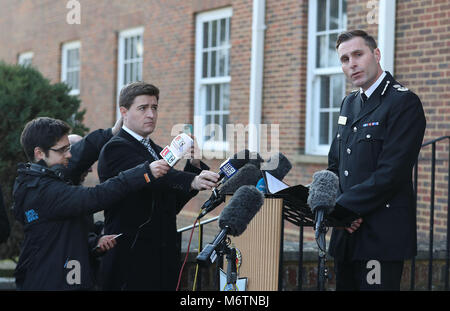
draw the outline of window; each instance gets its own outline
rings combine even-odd
[[[196,23],[196,51],[195,74],[195,103],[196,129],[201,129],[201,135],[197,134],[198,141],[201,146],[208,150],[213,150],[224,151],[228,148],[226,140],[226,125],[229,119],[230,75],[230,52],[231,48],[230,39],[230,25],[232,13],[232,8],[223,9],[202,13],[197,16]]]
[[[347,20],[346,7],[346,0],[315,0],[309,2],[308,68],[307,97],[306,154],[327,155],[331,142],[336,132],[341,101],[345,95],[345,77],[342,71],[337,53],[335,49],[335,43],[339,34],[346,29]]]
[[[127,30],[120,32],[118,45],[118,69],[117,102],[118,103],[120,91],[126,85],[132,82],[142,81],[143,50],[143,34],[144,28],[142,27]],[[118,117],[120,117],[120,113],[118,109],[117,110]]]
[[[20,54],[19,55],[18,60],[18,64],[27,67],[25,66],[30,66],[32,65],[32,61],[34,54],[33,52],[25,52]]]
[[[79,41],[75,41],[77,42],[72,42],[63,44],[62,48],[61,75],[61,81],[64,82],[71,88],[70,95],[80,95],[80,49],[81,45]]]

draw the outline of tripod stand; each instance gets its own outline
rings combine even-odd
[[[328,269],[326,266],[326,241],[325,236],[326,238],[327,229],[324,222],[322,221],[316,230],[315,237],[316,235],[316,241],[319,248],[318,272],[318,285],[317,289],[320,291],[325,291],[325,282],[329,277],[328,273]]]
[[[227,263],[226,284],[223,289],[225,291],[238,291],[237,284],[236,286],[237,280],[237,267],[236,262],[237,256],[235,247],[229,247],[230,241],[226,236],[221,243],[217,247],[217,254],[219,258],[218,262],[223,262],[223,256],[226,255]]]

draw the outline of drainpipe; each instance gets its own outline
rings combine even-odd
[[[381,52],[381,58],[380,63],[381,67],[384,71],[388,71],[394,76],[394,67],[395,45],[396,7],[396,0],[379,0],[378,25],[378,45]]]
[[[261,124],[262,104],[263,72],[264,74],[264,38],[266,26],[265,25],[265,0],[254,0],[253,3],[252,30],[252,40],[251,61],[250,84],[249,120],[249,150],[252,151],[259,152],[260,141],[259,125]]]

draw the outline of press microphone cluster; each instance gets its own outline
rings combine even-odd
[[[325,215],[328,214],[335,205],[339,187],[339,180],[336,174],[330,171],[326,170],[322,170],[313,174],[313,180],[309,188],[309,193],[308,197],[307,202],[312,212],[315,216],[315,224],[316,236],[323,221]]]
[[[259,169],[253,164],[247,163],[241,168],[230,178],[225,181],[221,186],[219,190],[215,190],[209,199],[204,203],[202,207],[202,211],[197,219],[200,219],[218,206],[225,201],[226,194],[232,194],[236,192],[239,188],[246,185],[250,185],[254,186],[261,177],[261,173]]]
[[[222,211],[219,217],[218,223],[221,230],[220,232],[211,243],[205,246],[201,253],[197,256],[196,261],[201,265],[206,266],[213,263],[217,257],[217,249],[225,240],[228,235],[239,236],[246,230],[247,226],[262,206],[264,201],[264,195],[254,186],[246,185],[248,186],[241,186],[234,194],[227,205]]]
[[[263,160],[258,153],[253,153],[246,149],[235,154],[220,165],[219,174],[219,185],[220,189],[214,188],[210,197],[201,207],[202,211],[196,219],[200,219],[219,205],[225,201],[225,194],[235,192],[241,185],[255,185],[258,179],[253,182],[252,176],[254,176],[256,170],[260,176],[259,170],[260,164]],[[237,174],[246,164],[252,164],[252,167],[247,167],[244,171],[239,174]],[[245,171],[249,176],[244,175]],[[235,173],[238,176],[234,177]]]

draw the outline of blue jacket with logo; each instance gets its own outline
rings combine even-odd
[[[18,173],[13,190],[14,202],[14,213],[17,220],[23,224],[24,232],[24,239],[15,273],[17,290],[84,290],[91,289],[93,285],[92,273],[89,260],[89,252],[88,239],[89,227],[86,216],[109,207],[114,203],[136,189],[146,186],[148,178],[143,175],[151,176],[148,162],[144,163],[124,172],[104,183],[95,187],[89,187],[75,186],[68,183],[63,179],[63,174],[45,166],[44,161],[36,164],[19,164]],[[78,150],[74,150],[73,154],[77,154]],[[90,166],[86,163],[86,169]]]

